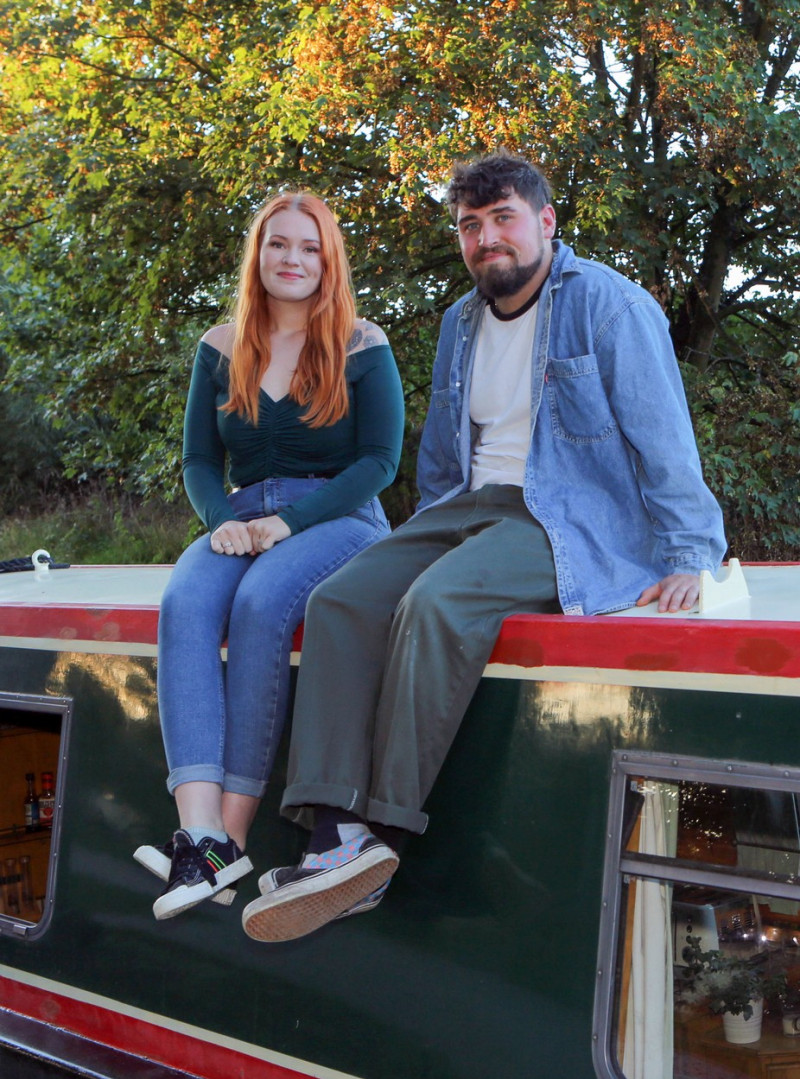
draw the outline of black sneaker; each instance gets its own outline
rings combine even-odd
[[[206,836],[196,846],[186,831],[180,830],[174,834],[171,867],[167,888],[155,902],[153,908],[156,919],[161,920],[172,917],[227,888],[234,882],[253,869],[248,857],[242,853],[234,841],[230,839],[223,843]]]
[[[367,832],[330,851],[307,855],[299,867],[276,870],[273,878],[277,886],[249,904],[243,912],[243,927],[248,936],[257,940],[276,942],[302,937],[338,918],[387,884],[399,864],[396,852]]]
[[[169,839],[164,845],[146,844],[137,848],[133,856],[136,861],[163,881],[169,881],[172,858],[174,850],[173,840]],[[211,901],[224,906],[230,906],[236,897],[237,890],[235,881],[231,887],[225,888],[211,896]]]

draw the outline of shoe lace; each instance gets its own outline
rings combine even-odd
[[[215,874],[202,852],[194,845],[188,846],[181,846],[174,848],[170,877],[170,884],[173,880],[191,875],[192,870],[198,869],[206,881],[213,885],[216,881]]]

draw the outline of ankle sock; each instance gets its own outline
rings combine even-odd
[[[192,827],[183,829],[190,837],[196,846],[203,838],[209,837],[220,843],[224,843],[228,841],[229,837],[225,831],[218,831],[213,829]]]
[[[307,847],[307,853],[320,854],[339,846],[350,839],[369,830],[364,821],[352,812],[334,807],[318,805],[315,808],[315,825]]]
[[[357,822],[344,822],[337,825],[337,829],[341,838],[341,843],[346,843],[360,836],[370,832],[369,826],[362,820]]]
[[[366,821],[349,811],[330,806],[316,805],[315,810],[315,825],[307,847],[307,854],[321,854],[355,838],[369,831],[396,852],[401,852],[410,833],[402,828]]]

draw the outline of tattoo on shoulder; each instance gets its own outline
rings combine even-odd
[[[348,352],[352,352],[362,350],[385,343],[387,340],[386,336],[380,327],[373,323],[364,320],[360,320],[360,326],[355,328],[348,344]]]

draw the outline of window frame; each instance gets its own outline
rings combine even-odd
[[[0,912],[0,937],[8,937],[20,940],[34,941],[42,937],[49,927],[54,909],[62,824],[69,740],[74,707],[72,698],[0,691],[0,721],[9,710],[36,715],[57,716],[60,720],[58,763],[56,776],[54,809],[50,838],[44,902],[40,919],[36,922],[27,921],[19,916]]]
[[[616,1035],[615,1013],[623,888],[627,877],[667,884],[689,884],[800,901],[800,882],[794,885],[757,871],[744,872],[736,867],[722,866],[711,868],[705,863],[670,857],[636,853],[623,850],[625,795],[635,777],[675,784],[689,782],[791,793],[800,796],[800,768],[649,752],[614,750],[611,755],[611,772],[603,870],[603,879],[592,1037],[593,1063],[598,1079],[625,1079],[611,1046]]]

